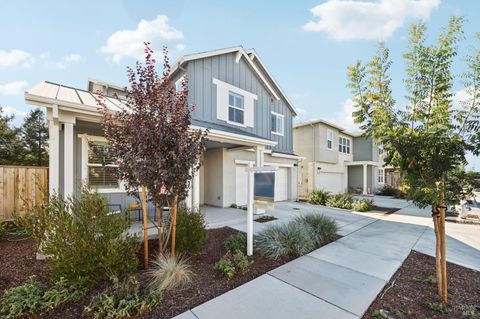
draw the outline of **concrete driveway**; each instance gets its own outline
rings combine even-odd
[[[378,206],[403,208],[398,212],[389,216],[379,212],[361,213],[353,213],[348,211],[299,203],[276,203],[274,211],[266,213],[279,218],[272,223],[281,223],[290,220],[296,216],[312,212],[332,216],[340,226],[340,232],[344,237],[309,254],[292,261],[268,273],[184,313],[176,318],[184,319],[249,318],[275,319],[300,318],[361,318],[371,303],[401,265],[412,249],[433,255],[434,245],[433,233],[428,209],[420,209],[405,201],[379,197],[374,198]],[[479,242],[480,227],[471,225],[447,224],[447,258],[452,261],[477,270],[480,265]],[[245,230],[244,222],[232,221],[230,226],[240,230]],[[254,223],[255,231],[261,230],[266,224]]]

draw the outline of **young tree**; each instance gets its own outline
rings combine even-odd
[[[148,198],[156,205],[159,227],[159,251],[165,250],[169,235],[165,234],[162,211],[165,202],[169,199],[171,210],[171,254],[175,254],[176,215],[179,202],[187,196],[193,174],[199,169],[201,157],[205,149],[205,131],[190,129],[192,106],[188,104],[187,96],[188,92],[187,79],[183,80],[181,90],[177,91],[170,77],[170,67],[166,49],[164,49],[164,60],[162,77],[157,73],[153,50],[145,42],[145,64],[137,63],[135,69],[128,68],[128,76],[130,87],[126,89],[126,99],[122,110],[112,113],[101,100],[104,132],[114,154],[118,158],[119,176],[125,183],[128,191],[139,198],[138,189],[142,188],[148,190]],[[146,239],[146,221],[144,217],[144,231]]]
[[[20,164],[23,159],[23,155],[21,141],[19,135],[19,130],[11,125],[11,122],[15,116],[11,115],[4,114],[3,108],[0,105],[0,164],[7,165],[16,165]]]
[[[25,163],[32,165],[43,166],[48,164],[48,153],[46,149],[48,141],[48,128],[44,112],[38,108],[32,111],[25,117],[23,125],[21,129],[23,144],[24,142],[26,156]]]
[[[463,37],[462,28],[463,18],[454,17],[450,19],[448,27],[439,36],[436,44],[426,45],[426,26],[422,23],[411,26],[408,51],[405,55],[407,77],[405,83],[407,94],[407,106],[403,109],[397,109],[391,91],[390,65],[389,51],[382,43],[371,61],[366,64],[359,62],[348,68],[349,86],[352,92],[355,105],[354,117],[356,122],[360,124],[366,135],[372,137],[383,146],[386,154],[385,162],[398,168],[409,187],[407,197],[422,208],[431,205],[436,239],[436,262],[439,294],[443,303],[447,303],[445,214],[446,206],[457,202],[467,193],[471,191],[471,175],[460,168],[467,163],[465,157],[467,152],[480,153],[478,128],[480,92],[480,55],[478,50],[467,58],[467,72],[462,76],[469,98],[458,105],[454,105],[452,89],[454,77],[451,66],[457,54],[458,43]]]

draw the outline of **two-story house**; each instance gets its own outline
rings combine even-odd
[[[192,117],[192,128],[209,129],[206,151],[200,170],[193,180],[190,195],[186,200],[187,205],[197,207],[203,204],[224,207],[234,204],[243,205],[247,204],[247,166],[276,166],[275,201],[297,199],[297,165],[299,158],[293,151],[292,120],[297,113],[294,107],[253,49],[245,50],[240,46],[183,56],[172,67],[170,76],[177,85],[184,75],[188,77],[188,100],[196,105]],[[108,147],[101,128],[102,117],[97,110],[97,91],[101,90],[106,94],[108,107],[114,111],[121,107],[122,101],[113,97],[114,93],[122,94],[123,88],[100,81],[90,80],[85,90],[45,81],[26,91],[25,98],[27,103],[46,107],[50,133],[49,152],[50,156],[49,171],[49,189],[65,196],[79,194],[82,182],[108,197],[111,203],[128,205],[134,200],[127,196],[121,181],[116,180],[109,171],[115,168],[115,159],[99,159],[90,151],[92,147],[103,147],[108,155]]]
[[[360,192],[364,194],[372,193],[384,184],[385,180],[383,161],[381,157],[382,149],[375,145],[372,139],[363,137],[359,134],[350,132],[335,124],[325,120],[316,120],[294,125],[293,133],[294,143],[294,152],[304,158],[298,169],[298,185],[299,197],[305,198],[312,190],[326,190],[333,193]]]

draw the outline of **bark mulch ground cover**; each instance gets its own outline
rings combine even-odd
[[[413,319],[430,318],[442,319],[446,318],[465,319],[480,319],[480,309],[476,308],[480,303],[480,272],[449,263],[447,264],[448,281],[449,303],[446,309],[440,307],[436,281],[435,264],[435,258],[416,252],[412,251],[406,260],[367,311],[363,318]]]
[[[249,258],[250,265],[246,273],[240,274],[229,280],[219,275],[213,268],[214,264],[224,255],[225,251],[223,247],[224,240],[230,235],[238,233],[229,227],[224,228],[208,230],[208,237],[207,244],[200,252],[189,257],[188,262],[195,274],[193,281],[186,288],[173,292],[169,292],[164,295],[161,303],[152,312],[135,318],[149,318],[162,319],[171,318],[245,283],[287,262],[293,258],[286,258],[274,261],[257,254]],[[35,244],[31,239],[21,242],[12,243],[5,241],[0,241],[0,264],[2,268],[0,272],[0,296],[3,290],[20,284],[31,275],[38,275],[41,279],[44,262],[35,260]],[[54,311],[44,315],[43,318],[56,318],[60,319],[81,318],[83,309],[95,294],[99,293],[106,286],[102,286],[90,292],[77,303],[67,303]],[[157,246],[156,240],[152,240],[148,242],[152,253],[152,260],[156,254],[155,250]],[[143,261],[143,255],[139,252],[139,260]],[[7,267],[3,266],[4,262],[8,262]],[[139,269],[139,274],[143,273],[143,269]],[[143,252],[143,246],[140,251]]]

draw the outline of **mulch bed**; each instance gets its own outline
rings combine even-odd
[[[412,318],[453,318],[457,319],[464,318],[480,318],[480,309],[476,309],[476,317],[465,314],[458,308],[464,306],[474,306],[480,304],[480,272],[475,271],[461,266],[449,263],[447,265],[449,301],[448,308],[449,313],[445,314],[430,309],[427,304],[440,302],[437,292],[437,284],[431,281],[436,276],[435,267],[435,258],[416,252],[412,251],[406,260],[367,311],[363,318],[393,318],[397,319]],[[389,312],[390,317],[383,317],[378,313],[382,309]]]
[[[36,260],[36,247],[34,241],[30,238],[24,238],[13,236],[8,236],[0,241],[0,295],[7,289],[18,285],[22,283],[31,276],[37,275],[41,280],[44,277],[43,270],[45,262]]]
[[[271,216],[265,215],[267,216],[262,216],[254,220],[256,222],[260,223],[264,223],[272,221],[279,219],[273,216]]]
[[[188,262],[195,274],[193,281],[186,287],[177,291],[165,293],[159,306],[149,313],[135,318],[149,318],[162,319],[171,318],[220,295],[253,279],[287,262],[293,258],[286,258],[275,261],[265,258],[259,254],[249,257],[250,265],[246,273],[237,275],[230,280],[219,275],[213,268],[214,264],[224,255],[225,251],[223,247],[224,240],[230,235],[239,233],[231,228],[225,227],[224,228],[208,230],[208,238],[206,246],[198,253],[188,257]],[[38,275],[41,279],[44,262],[35,260],[35,243],[29,239],[24,241],[12,243],[5,241],[0,241],[0,296],[3,290],[20,284],[32,275]],[[105,285],[91,291],[77,303],[67,303],[54,311],[44,315],[43,318],[53,318],[64,319],[81,317],[83,309],[95,294],[99,293]],[[150,240],[149,244],[152,260],[156,254],[157,240]],[[143,259],[142,247],[139,254],[140,265]],[[139,274],[145,272],[140,269]]]

